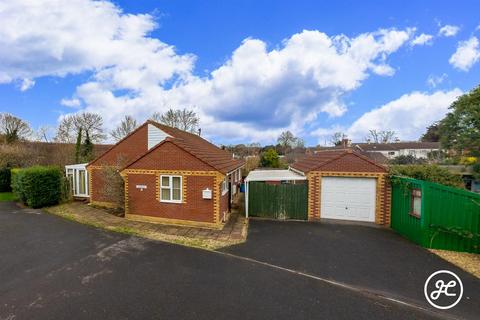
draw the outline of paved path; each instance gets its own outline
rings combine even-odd
[[[0,319],[168,319],[382,319],[435,319],[437,315],[341,288],[307,277],[223,254],[143,239],[96,229],[34,210],[16,208],[14,204],[0,203]]]
[[[119,229],[143,236],[150,239],[159,240],[176,243],[184,243],[192,246],[210,249],[216,249],[245,241],[248,226],[245,222],[245,218],[235,210],[228,221],[221,230],[215,230],[203,228],[157,224],[130,220],[110,214],[104,210],[90,206],[85,203],[77,201],[63,204],[53,207],[47,209],[49,212],[75,220],[84,223],[112,230]]]
[[[460,276],[464,286],[464,296],[461,302],[447,313],[473,319],[480,319],[480,280],[424,249],[403,238],[391,230],[375,226],[354,224],[289,222],[251,220],[249,224],[249,235],[246,243],[222,249],[229,253],[249,258],[347,284],[372,292],[406,301],[425,308],[433,309],[425,300],[423,290],[426,279],[433,271],[448,269]]]

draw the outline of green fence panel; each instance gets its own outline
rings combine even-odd
[[[422,230],[424,226],[422,219],[423,215],[419,218],[412,215],[410,211],[411,207],[411,202],[410,195],[411,189],[416,188],[421,190],[423,189],[423,185],[421,181],[407,181],[404,180],[400,181],[395,181],[392,184],[392,199],[391,203],[392,207],[391,214],[391,227],[399,233],[414,242],[420,245],[424,245],[424,234]]]
[[[249,216],[279,219],[288,219],[307,220],[308,190],[307,184],[283,184],[273,185],[260,182],[249,182],[248,188],[249,198]]]
[[[479,253],[480,249],[480,195],[475,193],[438,184],[414,179],[395,177],[392,181],[391,227],[399,233],[416,243],[425,247],[430,248]],[[422,206],[420,218],[411,215],[411,191],[414,187],[422,190]]]
[[[431,183],[426,183],[426,189],[429,196],[429,200],[426,204],[425,211],[430,220],[429,223],[428,244],[425,245],[430,248],[470,252],[480,252],[480,195],[467,191]]]

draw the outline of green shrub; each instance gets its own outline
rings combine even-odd
[[[13,170],[12,181],[12,187],[13,191],[22,202],[31,207],[36,208],[58,204],[62,199],[64,187],[64,180],[62,171],[56,167],[47,167],[36,166],[24,169],[17,169]]]
[[[10,168],[6,167],[4,168],[0,168],[0,192],[10,192],[11,190],[11,175]]]
[[[394,165],[390,167],[390,175],[403,176],[410,177],[416,179],[428,181],[445,185],[460,188],[464,188],[464,184],[461,176],[453,173],[444,168],[442,168],[436,165]]]
[[[278,153],[273,149],[271,148],[261,154],[260,162],[260,166],[263,167],[267,167],[276,168],[280,167],[280,163]]]
[[[401,165],[420,164],[425,164],[426,162],[426,160],[422,158],[416,158],[415,156],[411,155],[400,155],[390,160],[390,164],[395,165]]]

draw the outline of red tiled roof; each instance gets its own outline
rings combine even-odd
[[[244,164],[244,160],[238,160],[233,158],[231,153],[218,147],[197,135],[175,128],[160,124],[151,120],[146,121],[171,136],[167,138],[152,148],[147,152],[128,164],[125,169],[154,150],[167,141],[171,142],[188,152],[203,162],[211,166],[218,171],[225,174],[230,172],[238,168]]]
[[[339,157],[347,152],[346,150],[342,149],[343,150],[320,151],[312,155],[306,157],[298,161],[291,165],[291,168],[306,173],[315,169],[325,163],[331,160],[335,159]]]
[[[368,157],[358,152],[354,151],[350,149],[341,149],[339,150],[332,150],[318,151],[314,154],[306,157],[294,163],[291,167],[295,170],[305,173],[318,169],[322,166],[330,162],[340,158],[347,154],[354,154],[359,157],[371,163],[376,166],[380,167],[384,170],[386,169]]]

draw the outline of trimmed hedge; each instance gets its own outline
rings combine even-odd
[[[4,167],[6,168],[0,168],[0,192],[10,192],[11,190],[11,175],[10,168]]]
[[[58,204],[62,200],[64,187],[64,182],[63,173],[58,167],[49,167],[36,166],[28,168],[12,170],[12,187],[13,191],[22,202],[30,207],[37,208]]]
[[[459,188],[464,188],[464,184],[461,176],[453,173],[446,169],[435,165],[394,165],[390,167],[390,175],[410,177],[415,179],[428,181],[448,186]]]

